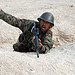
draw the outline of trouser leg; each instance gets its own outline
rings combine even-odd
[[[26,47],[24,47],[26,46],[22,44],[22,43],[24,39],[23,33],[22,35],[21,33],[16,44],[13,45],[14,51],[23,52],[27,52],[28,48]]]
[[[23,34],[21,34],[18,39],[17,43],[13,45],[14,51],[23,52],[34,52],[34,50],[32,50],[26,46],[24,45],[23,41],[24,39]]]
[[[15,51],[19,51],[18,44],[17,43],[13,45],[14,52]]]
[[[23,52],[29,52],[29,48],[26,47],[22,44],[21,43],[18,47],[17,43],[13,45],[14,51]]]

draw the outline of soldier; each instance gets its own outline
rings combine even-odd
[[[49,29],[52,28],[54,25],[54,15],[53,17],[52,13],[48,12],[43,13],[38,19],[37,17],[38,22],[33,20],[25,19],[19,19],[11,15],[6,13],[0,8],[0,19],[1,19],[11,25],[19,28],[22,32],[22,35],[21,33],[18,39],[18,42],[13,45],[14,51],[23,52],[35,52],[34,45],[34,41],[35,37],[34,37],[32,32],[31,32],[33,25],[34,21],[39,29],[39,37],[38,41],[39,41],[40,48],[39,52],[42,53],[46,53],[51,49],[53,45],[52,38],[52,31]]]

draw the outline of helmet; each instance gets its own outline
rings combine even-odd
[[[50,23],[54,26],[54,18],[53,14],[49,12],[47,12],[43,13],[39,18],[36,19],[39,21],[41,19],[46,21]]]

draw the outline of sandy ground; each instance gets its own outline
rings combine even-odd
[[[55,25],[52,29],[53,33],[53,37],[54,47],[56,48],[51,49],[51,51],[49,53],[45,54],[40,54],[40,58],[38,59],[37,60],[36,53],[24,53],[14,52],[12,46],[17,40],[18,37],[21,32],[18,28],[13,27],[10,25],[1,20],[0,21],[0,75],[43,75],[75,75],[75,42],[75,0],[54,0],[56,1],[52,0],[0,0],[0,8],[1,8],[7,13],[11,14],[16,17],[19,18],[23,18],[37,20],[37,19],[42,13],[47,11],[53,13],[53,14],[55,18]],[[61,47],[58,47],[59,46]]]
[[[75,42],[74,42],[72,43],[71,43],[64,45],[60,47],[56,47],[55,49],[51,49],[51,51],[49,53],[45,54],[40,54],[40,56],[41,57],[37,58],[36,53],[25,53],[13,52],[13,49],[10,48],[9,46],[11,46],[9,43],[8,46],[9,44],[8,49],[7,47],[3,48],[0,48],[0,75],[43,75],[41,74],[46,75],[75,75]],[[7,44],[5,45],[6,47],[7,45]]]

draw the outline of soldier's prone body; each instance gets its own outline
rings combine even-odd
[[[13,45],[14,51],[23,52],[35,52],[36,51],[34,47],[35,45],[34,44],[34,40],[35,38],[32,32],[31,32],[35,21],[36,26],[39,28],[39,39],[38,39],[40,47],[39,50],[40,53],[46,53],[51,49],[53,45],[52,38],[52,31],[49,29],[52,28],[54,25],[54,15],[53,17],[52,13],[48,12],[43,13],[39,18],[37,18],[38,21],[31,20],[27,19],[20,19],[13,16],[5,12],[0,8],[0,19],[1,19],[11,25],[15,27],[18,27],[22,32],[19,37],[18,40],[18,42],[17,42]]]

